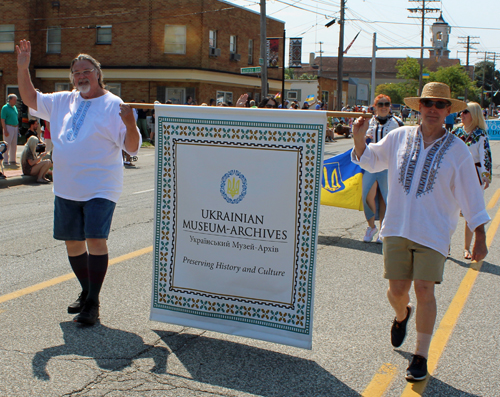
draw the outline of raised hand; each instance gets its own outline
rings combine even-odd
[[[29,68],[31,52],[31,44],[30,42],[23,39],[23,40],[20,41],[19,45],[16,45],[17,57],[17,63],[18,69],[27,69]]]

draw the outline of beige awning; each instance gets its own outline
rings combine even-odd
[[[221,72],[187,69],[104,69],[103,72],[106,81],[119,80],[119,81],[132,80],[163,81],[190,82],[195,82],[259,88],[261,87],[261,79],[255,76],[231,74]],[[64,80],[68,79],[68,69],[36,69],[36,77],[41,79]],[[280,80],[269,80],[269,88],[273,91],[281,91],[282,83]],[[291,82],[285,82],[285,89],[290,90]]]

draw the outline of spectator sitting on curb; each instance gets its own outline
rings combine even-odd
[[[21,162],[23,174],[29,176],[37,176],[37,183],[48,183],[51,181],[45,177],[49,172],[49,170],[52,166],[52,162],[49,160],[42,160],[46,153],[45,151],[39,154],[37,152],[37,146],[39,142],[38,137],[34,136],[30,136],[25,146],[21,156]]]

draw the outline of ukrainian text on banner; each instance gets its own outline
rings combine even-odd
[[[351,161],[351,156],[352,148],[346,152],[328,159],[324,161],[322,177],[321,205],[326,205],[363,211],[362,192],[362,179],[363,171],[359,165],[355,164]]]
[[[321,181],[322,155],[326,118],[322,112],[157,105],[155,111],[157,122],[157,158],[154,259],[151,319],[307,348],[312,347],[314,280]]]
[[[486,120],[488,136],[489,140],[500,140],[500,120],[488,120],[487,122]]]

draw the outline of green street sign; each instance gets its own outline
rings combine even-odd
[[[246,68],[241,68],[241,74],[248,74],[257,73],[261,73],[261,67],[248,67]]]

